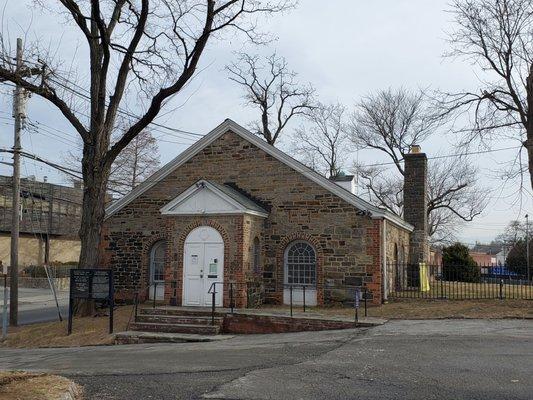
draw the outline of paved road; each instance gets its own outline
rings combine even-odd
[[[53,296],[49,289],[19,288],[19,324],[22,325],[43,322],[54,321],[58,319],[58,315],[57,310]],[[68,292],[58,292],[58,301],[63,318],[67,318],[68,308]],[[3,305],[3,287],[0,287],[0,304]],[[0,305],[0,322],[2,317],[3,307]]]
[[[461,320],[441,321],[396,321],[374,329],[289,334],[237,336],[225,341],[200,344],[183,344],[137,345],[63,349],[0,350],[0,369],[26,369],[66,374],[85,386],[89,399],[394,399],[489,399],[532,399],[533,393],[533,321],[507,320]]]

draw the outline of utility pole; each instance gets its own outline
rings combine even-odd
[[[20,156],[21,146],[20,135],[22,124],[22,88],[17,84],[14,93],[13,108],[15,121],[14,126],[13,166],[13,189],[11,237],[10,266],[10,309],[9,318],[11,326],[18,326],[18,255],[19,239],[20,217]],[[22,39],[17,37],[16,60],[16,73],[20,73],[22,66]]]

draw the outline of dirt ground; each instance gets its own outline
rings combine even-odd
[[[109,316],[74,318],[73,323],[72,335],[67,335],[67,321],[35,324],[11,328],[8,332],[8,337],[0,346],[19,348],[23,347],[27,348],[36,347],[62,347],[113,344],[114,336],[108,333],[109,325]],[[127,325],[133,309],[132,305],[131,306],[118,307],[114,312],[114,332],[120,332],[126,330]]]
[[[60,400],[64,398],[64,394],[69,390],[78,398],[81,394],[81,389],[71,381],[63,377],[54,375],[42,374],[34,374],[23,372],[0,372],[0,400]]]

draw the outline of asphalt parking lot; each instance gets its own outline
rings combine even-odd
[[[0,369],[24,369],[65,374],[83,385],[89,399],[396,399],[531,399],[533,391],[533,326],[532,320],[426,320],[422,321],[392,321],[380,327],[369,329],[265,335],[236,336],[221,342],[181,344],[154,344],[57,349],[1,350]]]

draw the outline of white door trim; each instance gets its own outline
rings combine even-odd
[[[201,226],[192,230],[187,236],[184,243],[183,252],[183,276],[182,305],[187,306],[211,306],[212,297],[207,293],[213,282],[223,282],[224,278],[224,245],[223,238],[217,230],[208,226]],[[223,293],[223,285],[218,283],[215,304],[222,307]]]

